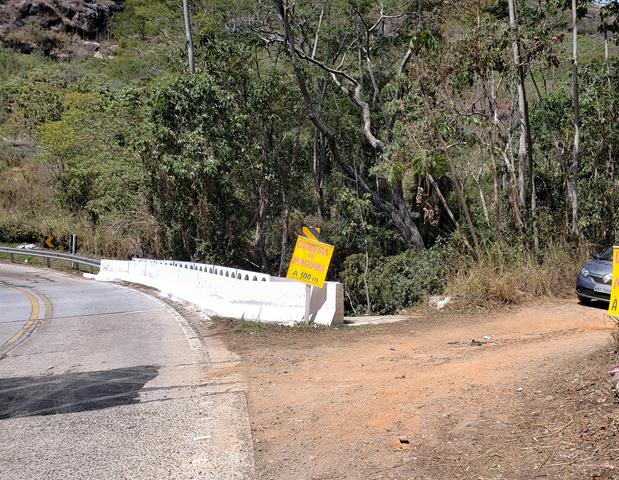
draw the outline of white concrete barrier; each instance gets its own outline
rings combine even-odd
[[[305,284],[260,273],[199,263],[162,260],[135,259],[131,261],[111,260],[101,260],[100,272],[94,277],[101,281],[121,280],[146,285],[198,306],[210,315],[270,323],[293,325],[304,321],[305,307]],[[343,285],[336,282],[326,282],[323,289],[312,287],[310,306],[310,322],[320,325],[335,325],[343,323]]]

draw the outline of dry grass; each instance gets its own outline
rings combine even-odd
[[[11,243],[29,243],[42,244],[47,235],[53,234],[59,242],[59,249],[65,251],[70,249],[70,234],[78,234],[79,254],[97,257],[128,258],[135,256],[158,255],[160,251],[158,226],[153,217],[147,214],[143,204],[136,203],[133,211],[115,215],[109,214],[93,223],[86,212],[69,212],[59,205],[55,194],[56,184],[53,168],[36,158],[36,151],[32,145],[14,140],[0,139],[0,242]]]
[[[574,280],[579,268],[590,256],[587,246],[575,247],[564,242],[548,245],[537,257],[527,249],[514,247],[504,244],[496,244],[489,247],[478,262],[466,258],[456,264],[448,281],[447,291],[457,296],[465,305],[479,307],[491,304],[517,304],[527,299],[546,297],[561,297],[571,293],[574,287]]]

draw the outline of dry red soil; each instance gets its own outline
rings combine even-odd
[[[241,375],[247,384],[258,479],[531,479],[535,478],[588,479],[619,478],[619,407],[607,373],[616,356],[611,335],[613,325],[602,308],[582,306],[570,301],[534,305],[507,312],[466,314],[429,312],[396,324],[323,330],[259,327],[218,320],[202,334],[221,338],[242,360],[224,373]]]

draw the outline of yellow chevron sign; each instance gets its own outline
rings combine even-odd
[[[308,238],[313,240],[320,241],[320,236],[319,236],[321,229],[318,227],[311,227],[303,226],[302,228],[302,232],[304,236]]]
[[[49,235],[45,241],[44,242],[45,246],[48,248],[55,248],[55,242],[54,244],[55,238],[53,235]]]

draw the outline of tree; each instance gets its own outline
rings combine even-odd
[[[239,119],[235,109],[233,96],[206,73],[188,74],[167,79],[152,89],[148,104],[148,121],[145,134],[141,139],[143,164],[148,174],[153,212],[161,223],[163,248],[176,258],[201,258],[213,261],[238,261],[239,239],[243,237],[242,228],[247,225],[247,210],[241,207],[240,192],[236,191],[234,181],[241,158],[239,139]]]
[[[308,87],[307,77],[301,65],[300,60],[316,65],[329,74],[339,90],[352,100],[360,111],[361,127],[365,140],[377,155],[383,153],[390,138],[395,116],[386,116],[387,140],[378,139],[372,127],[372,110],[370,102],[363,98],[366,70],[372,87],[373,96],[380,98],[380,90],[374,72],[368,44],[374,32],[388,17],[381,12],[378,20],[372,24],[366,23],[359,9],[354,13],[361,18],[363,29],[359,31],[359,37],[353,41],[357,47],[359,73],[357,79],[339,67],[333,67],[318,61],[297,45],[293,24],[294,17],[292,9],[286,0],[277,0],[275,4],[284,32],[280,34],[276,33],[266,40],[281,42],[291,62],[298,86],[305,103],[308,117],[326,140],[333,158],[348,175],[352,177],[362,192],[370,194],[374,205],[381,210],[389,214],[405,242],[412,248],[424,248],[424,243],[404,196],[401,178],[394,178],[389,187],[391,202],[384,199],[379,188],[371,186],[358,169],[347,160],[341,153],[336,133],[329,127],[316,107],[316,103]],[[402,73],[409,63],[412,51],[408,48],[402,58],[398,72]],[[347,50],[342,56],[346,58]]]
[[[523,61],[521,53],[521,48],[519,32],[516,0],[508,0],[510,30],[512,35],[512,55],[516,70],[516,78],[518,113],[518,118],[520,129],[518,155],[519,174],[518,178],[519,188],[519,199],[521,208],[526,211],[527,200],[526,185],[527,181],[526,178],[528,169],[529,188],[531,189],[531,214],[534,232],[534,248],[536,251],[538,242],[537,235],[535,213],[535,196],[533,167],[532,146],[530,130],[530,126],[525,84],[525,75]]]
[[[571,205],[571,234],[575,237],[579,237],[578,212],[578,200],[577,191],[579,167],[580,145],[580,122],[579,99],[578,66],[578,34],[577,25],[578,19],[577,8],[577,0],[572,0],[571,6],[572,20],[572,88],[573,116],[573,124],[574,134],[573,141],[572,160],[568,184],[568,193]]]

